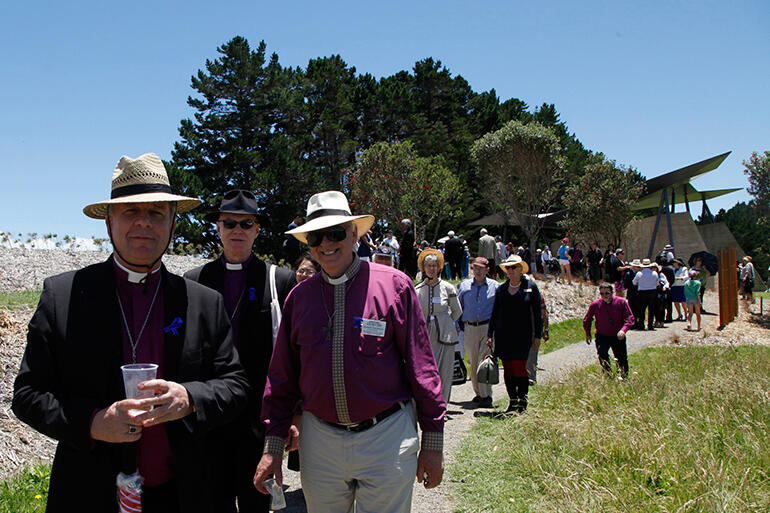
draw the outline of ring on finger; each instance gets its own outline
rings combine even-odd
[[[133,434],[137,432],[137,428],[135,426],[131,425],[130,425],[128,429],[128,433],[131,434]]]

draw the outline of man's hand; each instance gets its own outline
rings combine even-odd
[[[493,343],[493,339],[490,337],[489,337],[486,342],[486,346],[489,348],[492,348]]]
[[[439,451],[425,450],[420,450],[418,457],[418,462],[416,478],[418,482],[423,482],[425,489],[436,488],[441,482],[443,477],[444,465],[443,453]]]
[[[141,409],[153,409],[136,417],[145,428],[183,418],[190,414],[193,410],[187,390],[178,383],[161,379],[153,379],[138,384],[138,390],[154,390],[154,397],[139,400]]]
[[[262,457],[257,467],[254,478],[253,483],[256,489],[263,494],[269,494],[269,492],[264,488],[263,483],[273,475],[278,485],[282,486],[282,471],[281,467],[282,463],[282,455],[276,455],[267,453],[262,455]]]
[[[586,344],[589,345],[591,344],[592,340],[590,337],[586,337]]]
[[[548,330],[544,330],[542,336],[542,341],[548,341],[550,337],[549,336],[549,332]]]
[[[626,334],[624,331],[620,330],[617,334],[617,336],[618,340],[622,340],[625,339],[626,335]]]
[[[535,338],[534,340],[533,338],[532,348],[533,350],[538,351],[540,347],[541,343],[541,339],[537,338]]]
[[[126,399],[113,403],[108,407],[97,412],[93,417],[90,428],[91,439],[114,443],[121,443],[134,442],[140,439],[142,434],[142,423],[138,416],[133,416],[128,413],[129,409],[139,409],[140,400],[132,399]]]
[[[297,450],[298,448],[298,442],[300,434],[302,419],[301,414],[298,414],[293,417],[291,426],[289,430],[289,435],[286,441],[286,452]]]

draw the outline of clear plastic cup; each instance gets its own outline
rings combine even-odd
[[[282,487],[278,485],[274,478],[269,478],[263,482],[265,489],[270,493],[271,497],[271,505],[270,509],[274,511],[285,508],[286,504],[285,498]]]
[[[140,391],[137,387],[138,383],[156,378],[157,374],[158,365],[150,363],[143,363],[141,364],[131,364],[121,366],[123,377],[126,398],[131,399],[141,399],[153,396],[153,390],[148,390]],[[135,416],[145,412],[147,410],[131,409],[128,413]]]

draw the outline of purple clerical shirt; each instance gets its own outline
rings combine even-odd
[[[606,303],[601,299],[597,299],[591,303],[583,321],[583,325],[587,339],[591,338],[591,326],[593,318],[596,317],[596,333],[605,336],[616,336],[619,331],[627,332],[634,323],[634,317],[626,299],[613,295],[611,303]]]
[[[245,289],[247,273],[246,270],[253,257],[253,253],[245,262],[238,264],[227,264],[224,254],[220,257],[220,261],[225,270],[223,295],[226,311],[231,322],[233,334],[233,341],[236,348],[238,347],[238,322],[243,303],[250,298],[244,297],[247,293]]]
[[[131,344],[123,324],[122,328],[124,363],[154,363],[158,365],[157,378],[163,378],[164,362],[164,339],[163,324],[164,320],[163,293],[160,270],[150,274],[142,284],[129,281],[129,273],[115,263],[117,288],[124,314],[136,346],[136,362],[133,361]],[[171,463],[172,454],[164,424],[142,429],[142,435],[137,444],[137,467],[140,473],[144,477],[146,486],[156,486],[164,483],[173,478]],[[153,304],[156,289],[158,293]],[[148,313],[152,303],[152,311]],[[142,330],[146,318],[146,326]],[[142,337],[137,338],[140,332]]]
[[[441,384],[422,311],[412,284],[406,275],[390,267],[361,261],[356,256],[341,283],[331,284],[334,280],[322,273],[300,283],[287,297],[264,392],[262,417],[266,425],[266,452],[276,453],[282,450],[297,403],[324,421],[335,423],[357,423],[374,416],[400,401],[415,400],[419,423],[423,433],[423,448],[441,450],[446,406],[441,394]],[[364,320],[385,321],[385,331],[382,337],[365,334],[361,326]]]

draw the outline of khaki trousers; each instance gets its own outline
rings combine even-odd
[[[490,397],[492,394],[492,386],[478,382],[477,369],[480,362],[480,358],[485,352],[487,348],[486,345],[488,325],[474,326],[465,323],[464,328],[464,343],[470,366],[469,372],[473,389],[475,394],[482,398]]]
[[[408,513],[411,509],[412,491],[417,469],[418,440],[414,405],[410,402],[403,408],[367,430],[358,433],[350,432],[328,425],[307,411],[303,412],[302,431],[299,442],[299,447],[302,488],[309,513]]]

